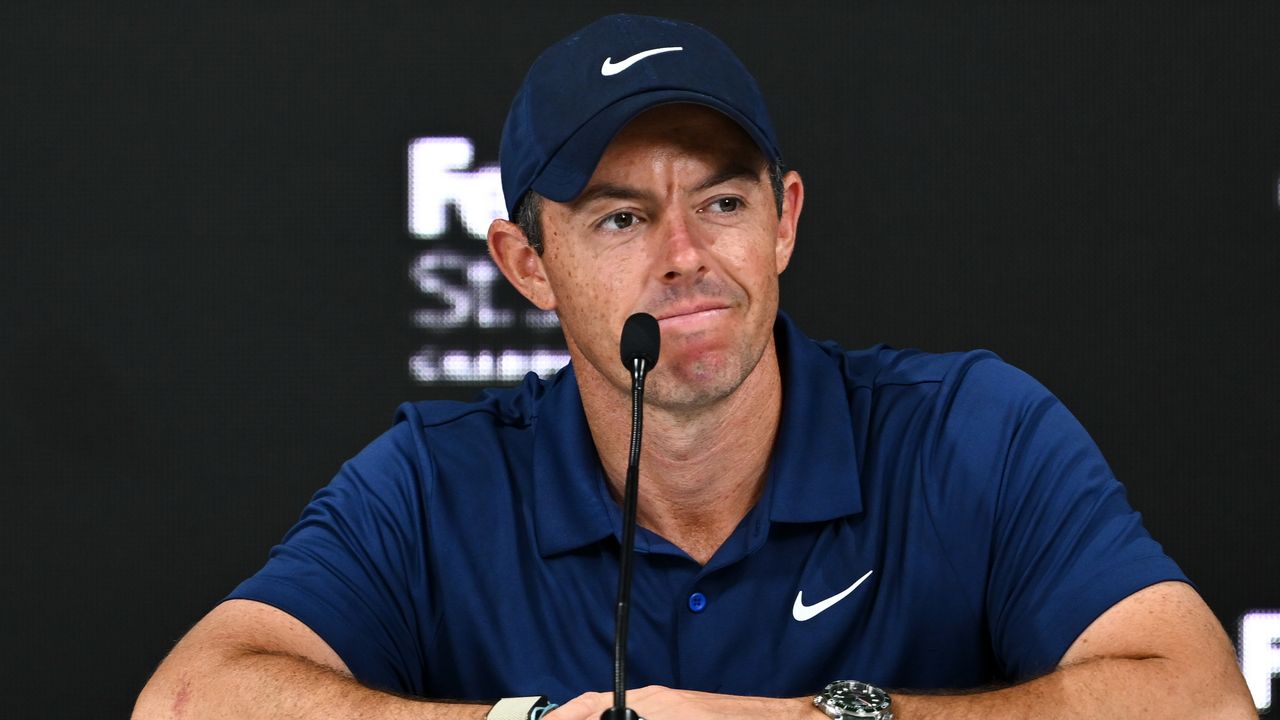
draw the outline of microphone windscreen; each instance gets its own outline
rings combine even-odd
[[[647,370],[652,370],[658,360],[660,345],[660,330],[658,322],[652,315],[645,313],[637,313],[630,316],[625,323],[622,331],[620,344],[622,364],[630,371],[636,358],[644,358]]]

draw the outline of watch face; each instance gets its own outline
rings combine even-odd
[[[879,688],[855,681],[840,681],[829,685],[817,699],[819,704],[827,715],[834,718],[884,718],[891,704],[888,694]]]

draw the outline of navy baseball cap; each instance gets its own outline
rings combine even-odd
[[[649,108],[666,103],[694,103],[714,108],[738,123],[758,145],[768,161],[780,162],[781,156],[763,98],[753,76],[725,44],[706,30],[688,23],[653,17],[620,14],[605,17],[583,28],[543,52],[532,65],[514,99],[503,129],[500,150],[502,186],[509,217],[514,220],[518,203],[530,189],[558,203],[572,200],[584,189],[609,142],[626,123]]]

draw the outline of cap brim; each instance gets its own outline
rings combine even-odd
[[[644,111],[660,105],[678,103],[691,103],[710,107],[722,113],[740,125],[759,147],[769,161],[780,161],[780,154],[763,132],[741,113],[717,98],[693,91],[664,89],[645,92],[623,98],[602,110],[586,122],[558,149],[532,183],[531,188],[546,198],[558,202],[567,202],[577,197],[586,186],[605,150],[616,134],[629,122]]]

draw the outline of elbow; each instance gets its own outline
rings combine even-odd
[[[131,716],[131,720],[166,720],[184,717],[185,707],[190,698],[190,687],[179,687],[175,692],[157,676],[153,676],[143,688],[136,701]]]
[[[130,716],[131,720],[191,720],[209,715],[198,706],[206,703],[196,702],[199,688],[193,678],[210,677],[212,668],[208,668],[203,672],[177,666],[172,657],[163,662],[140,692]],[[207,691],[201,695],[207,700],[210,696]]]
[[[1204,716],[1224,720],[1258,720],[1260,714],[1254,704],[1253,697],[1246,684],[1243,676],[1234,662],[1229,662],[1213,679],[1217,682],[1205,683],[1209,687],[1216,687],[1217,691],[1211,694],[1205,693],[1199,696],[1203,698],[1207,695],[1213,699]]]
[[[1229,693],[1219,712],[1209,716],[1228,720],[1258,720],[1259,712],[1254,704],[1252,696],[1247,688],[1241,687],[1238,691]]]

